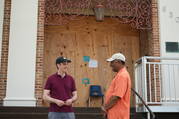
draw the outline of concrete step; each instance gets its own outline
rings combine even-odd
[[[46,107],[0,107],[0,119],[47,119],[48,115],[48,108]],[[76,108],[73,109],[75,109],[75,113],[76,119],[104,119],[100,108],[91,108],[80,107]],[[139,113],[131,112],[131,119],[145,119],[146,115],[145,113]]]
[[[174,112],[176,113],[170,112],[164,112],[166,113],[162,112],[163,113],[159,112],[161,113],[155,113],[156,117],[155,119],[179,119],[179,112]]]

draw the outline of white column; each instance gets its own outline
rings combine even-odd
[[[0,65],[1,63],[1,57],[2,43],[2,39],[3,27],[4,13],[4,0],[0,0]]]
[[[35,75],[36,53],[36,48],[37,34],[38,4],[38,0],[12,0],[10,27],[9,52],[8,61],[7,87],[6,92],[6,96],[4,100],[4,106],[34,106],[36,105],[35,92]]]

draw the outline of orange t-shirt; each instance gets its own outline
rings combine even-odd
[[[122,68],[117,74],[114,79],[113,79],[111,84],[109,88],[106,93],[105,102],[106,103],[108,102],[111,96],[117,96],[121,98],[111,109],[109,109],[107,113],[108,119],[129,119],[130,115],[130,100],[131,86],[131,82],[129,74],[126,69],[127,68]]]

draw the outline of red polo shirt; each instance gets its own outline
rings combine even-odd
[[[53,98],[65,101],[68,99],[72,98],[72,92],[75,91],[76,91],[75,83],[73,78],[69,75],[66,74],[65,77],[62,78],[61,76],[56,73],[52,75],[48,78],[48,80],[47,81],[44,89],[49,90],[50,90],[50,96]],[[50,103],[49,113],[50,112],[73,112],[72,106],[65,106],[67,105],[60,107],[58,106],[54,103]]]

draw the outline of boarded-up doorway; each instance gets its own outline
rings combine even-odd
[[[56,71],[55,61],[56,57],[63,55],[64,56],[69,58],[73,61],[70,65],[69,72],[75,79],[78,91],[78,100],[74,106],[80,107],[84,107],[88,104],[86,102],[89,96],[89,85],[101,85],[102,89],[103,89],[104,93],[109,86],[114,74],[111,70],[109,63],[106,62],[106,58],[108,58],[114,53],[118,52],[122,52],[126,56],[127,60],[127,68],[130,73],[132,78],[133,83],[133,74],[134,70],[133,66],[134,61],[139,58],[139,31],[132,29],[129,25],[125,24],[120,24],[117,19],[105,18],[105,22],[96,22],[94,17],[88,17],[78,21],[71,21],[71,23],[67,25],[61,26],[45,26],[45,45],[44,56],[45,60],[44,69],[44,82],[48,77],[48,76]],[[90,58],[98,61],[98,68],[92,68],[88,67],[88,62],[84,62],[83,56],[90,56]],[[92,100],[91,105],[95,107],[101,106],[100,99]],[[90,84],[88,85],[83,84],[82,81],[83,78],[90,78]]]

